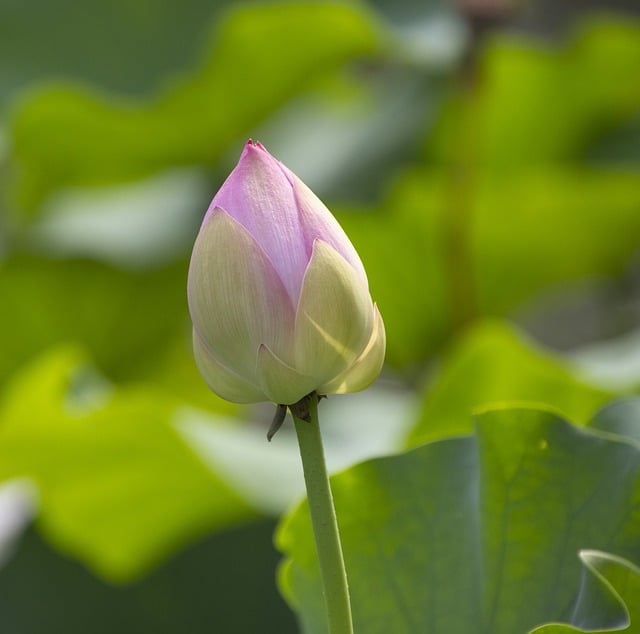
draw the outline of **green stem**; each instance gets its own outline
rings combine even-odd
[[[300,418],[292,408],[302,461],[309,505],[314,533],[327,613],[329,634],[353,634],[353,629],[347,579],[334,506],[326,466],[317,410],[318,396],[314,393],[308,397],[308,421]]]

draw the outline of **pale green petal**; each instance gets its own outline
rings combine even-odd
[[[255,376],[256,358],[259,346],[264,342],[278,354],[289,358],[294,320],[293,307],[282,283],[271,263],[246,229],[221,209],[217,209],[204,223],[196,240],[189,270],[188,288],[189,306],[194,327],[209,349],[221,363],[249,381],[258,384]]]
[[[292,404],[297,402],[316,388],[318,383],[314,377],[301,374],[278,358],[268,347],[263,345],[258,352],[258,375],[262,389],[272,402],[283,404]]]
[[[238,403],[253,403],[269,400],[259,388],[246,381],[220,363],[207,349],[195,329],[193,335],[193,348],[195,361],[198,368],[210,389],[219,396],[227,400]]]
[[[386,336],[383,322],[377,306],[374,306],[375,314],[375,321],[371,338],[365,349],[356,362],[341,374],[318,389],[319,394],[337,394],[357,392],[366,388],[375,380],[381,371],[384,360],[386,344]]]
[[[295,365],[300,372],[318,377],[318,385],[325,383],[350,366],[362,352],[370,338],[373,327],[374,315],[373,306],[367,286],[359,273],[334,249],[322,240],[315,240],[313,247],[313,253],[306,271],[296,314],[295,337]]]

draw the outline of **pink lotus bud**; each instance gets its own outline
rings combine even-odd
[[[194,328],[194,354],[198,367],[211,389],[223,398],[240,403],[269,401],[291,405],[315,390],[320,394],[355,392],[369,386],[379,373],[384,359],[385,333],[382,319],[369,294],[367,278],[359,256],[335,218],[308,187],[258,143],[247,142],[238,164],[212,200],[195,243],[189,270],[188,301]]]

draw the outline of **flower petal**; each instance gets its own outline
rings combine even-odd
[[[358,359],[345,371],[318,389],[319,394],[340,394],[356,392],[365,389],[376,379],[380,372],[384,361],[386,342],[384,325],[378,308],[374,304],[375,317],[374,326],[370,341]]]
[[[269,400],[258,387],[246,381],[220,363],[208,349],[194,328],[193,335],[193,348],[196,365],[211,390],[224,399],[237,403],[254,403]]]
[[[284,358],[290,357],[291,333],[294,322],[293,308],[285,289],[271,263],[245,228],[221,209],[217,209],[204,223],[196,240],[189,270],[188,289],[189,306],[194,327],[211,352],[226,366],[248,381],[257,384],[255,373],[257,352],[260,344],[265,343]]]
[[[254,237],[277,271],[294,306],[297,302],[303,277],[309,258],[305,246],[296,203],[291,185],[281,168],[280,163],[259,144],[248,142],[237,165],[214,198],[205,218],[217,207],[223,208]]]
[[[301,294],[296,313],[294,350],[295,356],[295,366],[300,372],[318,377],[318,384],[325,383],[350,366],[362,352],[371,336],[374,318],[373,306],[367,286],[357,271],[332,247],[318,238],[314,243],[313,252],[304,279]]]
[[[307,257],[310,259],[315,238],[319,238],[331,246],[349,262],[367,285],[367,278],[364,267],[358,254],[348,237],[336,219],[324,204],[316,195],[303,181],[282,164],[280,165],[287,176],[293,188],[295,199],[298,209],[302,231],[307,248]]]
[[[267,396],[275,403],[288,405],[296,403],[302,398],[313,391],[317,386],[317,378],[300,373],[276,356],[266,345],[261,345],[258,354],[258,375],[261,387]]]

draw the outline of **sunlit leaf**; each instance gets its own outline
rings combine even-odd
[[[617,129],[640,108],[639,84],[628,81],[640,63],[639,27],[633,23],[603,22],[581,28],[565,46],[503,37],[491,42],[484,56],[476,95],[465,102],[464,109],[454,100],[444,111],[438,133],[428,138],[428,165],[404,174],[374,215],[345,214],[341,217],[364,259],[388,332],[388,361],[394,365],[417,364],[460,325],[481,316],[505,316],[516,310],[526,314],[526,306],[546,291],[558,290],[589,278],[620,274],[640,249],[640,191],[636,164],[629,160],[614,171],[581,162],[591,146]]]
[[[621,274],[640,250],[640,188],[638,184],[638,172],[631,169],[610,171],[576,167],[570,168],[558,166],[552,168],[528,168],[517,172],[486,174],[477,191],[477,206],[472,210],[470,240],[477,307],[482,314],[497,315],[518,308],[545,289],[558,289],[586,278]]]
[[[168,342],[173,340],[187,319],[185,282],[186,276],[186,262],[159,271],[131,273],[85,260],[54,260],[35,258],[15,258],[0,264],[0,297],[9,310],[0,310],[0,378],[6,378],[13,369],[53,344],[75,342],[83,345],[96,359],[101,370],[111,377],[121,379],[134,377],[145,365],[150,366],[160,358]]]
[[[584,156],[589,146],[617,129],[622,122],[635,116],[640,102],[640,83],[631,80],[640,64],[640,24],[631,20],[600,19],[585,22],[561,41],[516,37],[499,33],[490,39],[481,57],[479,74],[483,77],[473,104],[473,140],[467,139],[466,147],[461,147],[459,129],[466,97],[455,100],[449,113],[443,119],[439,134],[430,147],[431,153],[437,158],[465,157],[473,163],[511,168],[518,166],[579,159]]]
[[[235,411],[235,406],[219,399],[209,390],[196,369],[191,350],[191,334],[186,301],[186,261],[153,271],[128,272],[86,260],[55,260],[23,257],[11,259],[0,265],[0,296],[9,310],[0,311],[0,380],[6,380],[14,369],[55,344],[75,343],[88,351],[100,370],[110,379],[118,381],[143,380],[158,383],[168,392],[182,397],[192,404],[227,412]]]
[[[424,174],[418,187],[411,187],[410,178],[404,178],[381,208],[340,213],[338,219],[353,242],[363,261],[369,280],[372,294],[383,316],[387,333],[387,361],[395,365],[402,365],[423,360],[427,353],[450,333],[450,292],[447,286],[447,263],[442,256],[441,233],[439,222],[438,200],[428,176]]]
[[[212,162],[233,142],[245,135],[271,111],[321,77],[326,72],[355,57],[371,54],[377,47],[377,29],[367,12],[345,4],[300,4],[254,5],[236,8],[217,26],[210,51],[198,72],[167,88],[153,101],[140,103],[103,95],[91,90],[70,85],[57,85],[34,93],[18,105],[12,126],[13,146],[19,169],[19,197],[25,207],[31,209],[54,189],[72,186],[99,184],[136,179],[171,166],[186,166]]]
[[[384,317],[388,336],[388,361],[396,366],[420,362],[467,317],[507,315],[515,310],[526,311],[526,304],[545,290],[562,288],[590,277],[620,274],[640,249],[640,191],[637,174],[632,171],[601,171],[591,168],[548,168],[517,169],[508,173],[479,172],[469,192],[461,193],[458,188],[465,187],[440,170],[417,170],[406,174],[375,214],[353,212],[340,214],[340,219],[363,258],[373,293]],[[459,195],[465,199],[463,231],[451,216],[456,213]]]
[[[124,580],[139,575],[181,546],[207,532],[234,525],[256,515],[254,510],[192,452],[172,425],[172,417],[181,402],[151,389],[139,387],[112,391],[107,387],[99,389],[82,384],[81,360],[75,352],[62,350],[44,357],[8,384],[0,408],[0,480],[27,478],[34,482],[40,497],[39,527],[48,540],[63,552],[80,559],[97,572],[112,580]]]
[[[491,322],[477,327],[460,340],[445,359],[440,373],[427,391],[418,421],[409,437],[409,444],[414,445],[438,438],[469,433],[472,429],[471,415],[479,409],[511,402],[535,403],[556,409],[577,422],[585,423],[598,408],[611,398],[610,393],[580,380],[561,359],[542,349],[505,324]]]

